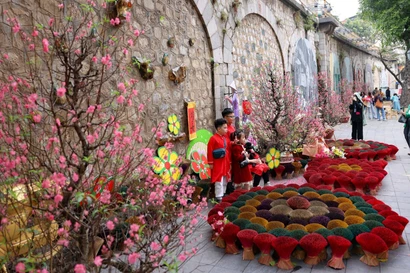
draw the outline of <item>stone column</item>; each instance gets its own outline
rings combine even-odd
[[[324,72],[328,73],[330,69],[329,68],[330,53],[329,46],[329,38],[333,33],[335,29],[338,25],[338,22],[332,17],[325,17],[319,19],[319,46],[320,62],[319,60],[320,71],[318,72]]]

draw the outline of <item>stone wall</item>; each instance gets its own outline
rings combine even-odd
[[[332,55],[330,67],[332,67],[336,57],[342,73],[343,60],[341,59],[349,58],[352,71],[353,71],[353,81],[363,81],[368,85],[370,90],[372,90],[376,87],[386,87],[395,88],[395,81],[393,77],[390,73],[388,73],[381,62],[378,57],[358,48],[354,47],[339,39],[335,38],[330,38],[329,43],[329,50]],[[329,69],[330,74],[333,78],[334,73],[333,69]]]
[[[318,30],[306,32],[296,19],[299,14],[306,15],[301,3],[311,6],[312,0],[242,0],[239,7],[234,7],[233,0],[133,0],[132,13],[133,27],[146,30],[132,51],[132,55],[143,58],[150,59],[155,69],[154,79],[147,81],[141,79],[137,86],[143,95],[144,101],[148,103],[147,112],[149,118],[146,124],[147,129],[160,120],[164,120],[169,114],[175,114],[181,119],[182,131],[186,131],[186,112],[183,100],[188,99],[197,102],[197,128],[213,130],[213,120],[219,116],[224,105],[224,95],[228,90],[228,86],[234,79],[237,86],[247,91],[253,75],[253,67],[261,60],[273,60],[286,72],[295,72],[294,61],[297,54],[297,45],[302,39],[309,44],[313,55],[317,56],[317,47],[323,41],[324,49],[321,64],[329,64],[330,56],[342,56],[350,58],[353,71],[365,75],[364,68],[371,66],[373,73],[373,85],[377,86],[381,85],[381,80],[376,78],[388,77],[375,57],[341,42]],[[22,26],[31,25],[30,17],[31,13],[38,19],[46,22],[52,14],[57,14],[57,1],[49,0],[40,1],[16,0],[12,2],[1,0],[2,23],[0,27],[0,40],[13,35],[2,12],[7,9],[22,16]],[[168,79],[168,74],[171,69],[181,65],[187,66],[187,77],[183,83],[176,85]],[[19,68],[19,52],[13,52],[13,38],[11,44],[3,44],[2,48],[10,52],[10,58],[15,60],[15,68]],[[170,38],[175,38],[175,44],[172,49],[166,44]],[[163,54],[168,55],[169,63],[162,65]],[[344,61],[339,60],[342,75]],[[138,71],[132,72],[138,77]]]
[[[235,30],[235,34],[233,38],[233,51],[232,49],[234,71],[232,75],[237,87],[243,90],[245,97],[252,93],[251,89],[254,70],[262,61],[271,61],[280,72],[284,70],[281,50],[275,33],[267,21],[258,15],[254,14],[249,14],[241,21],[241,25]]]
[[[213,111],[213,99],[212,74],[210,62],[211,58],[210,42],[200,16],[191,1],[187,0],[174,1],[162,0],[152,1],[135,1],[132,10],[134,24],[138,27],[145,30],[145,34],[139,39],[139,43],[132,55],[152,60],[156,70],[153,80],[145,81],[141,79],[139,83],[139,89],[145,93],[147,98],[152,100],[148,103],[148,112],[149,118],[146,128],[151,128],[153,122],[166,118],[169,114],[176,114],[181,120],[182,132],[186,132],[186,109],[184,105],[184,100],[189,99],[196,102],[197,128],[212,129],[214,117]],[[176,85],[168,79],[168,74],[171,69],[182,65],[187,67],[187,77],[183,83]],[[161,64],[164,53],[168,55],[169,64],[165,65]],[[173,49],[166,44],[170,38],[176,39]],[[194,44],[190,43],[191,38]]]

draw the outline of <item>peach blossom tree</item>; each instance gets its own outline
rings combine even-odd
[[[272,63],[265,62],[255,69],[252,92],[255,108],[251,117],[253,134],[258,140],[260,148],[267,148],[274,147],[280,151],[291,150],[302,146],[302,144],[312,141],[315,137],[324,134],[324,129],[318,115],[319,111],[316,101],[306,101],[300,93],[291,85],[289,75],[282,76],[274,67]]]
[[[13,30],[9,41],[2,41],[3,45],[15,45],[12,53],[0,47],[0,180],[2,191],[0,197],[1,239],[6,251],[0,251],[2,265],[9,270],[20,272],[98,272],[104,269],[125,272],[151,272],[159,268],[174,269],[197,250],[187,247],[186,238],[195,230],[205,203],[191,204],[190,199],[194,190],[186,176],[179,177],[178,158],[171,158],[172,144],[166,144],[159,156],[164,162],[157,161],[152,138],[161,137],[161,124],[144,134],[143,129],[145,106],[136,87],[138,74],[131,61],[131,51],[137,51],[136,40],[145,33],[131,24],[130,2],[126,1],[84,1],[67,1],[57,6],[59,12],[44,21],[31,17],[32,25],[21,24],[18,16],[9,11],[4,12],[5,23]],[[153,173],[153,168],[168,167],[170,159],[175,166],[173,171],[167,169],[169,183],[164,183],[164,176]],[[16,241],[5,235],[17,221],[18,226],[13,236],[21,246],[24,237],[29,250],[16,249]],[[26,214],[11,215],[8,205],[12,203],[19,207],[15,211],[28,210]],[[25,190],[24,198],[16,199],[18,186]],[[18,54],[20,61],[18,66],[13,65],[11,54]]]

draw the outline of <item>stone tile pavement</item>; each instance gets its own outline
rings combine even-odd
[[[376,197],[390,206],[401,215],[410,219],[410,156],[407,154],[410,152],[403,135],[403,124],[398,123],[396,119],[383,122],[375,120],[368,121],[368,125],[364,127],[364,136],[365,140],[374,140],[396,145],[399,149],[396,160],[389,162],[386,168],[388,175],[384,178],[382,187]],[[232,255],[224,254],[224,250],[214,246],[210,239],[211,229],[207,223],[203,222],[194,235],[190,244],[195,245],[199,249],[196,255],[185,261],[180,267],[179,272],[190,273],[233,273],[296,272],[296,270],[292,271],[287,271],[281,270],[276,267],[271,267],[260,265],[256,259],[252,261],[243,261],[241,255]],[[396,250],[389,252],[389,258],[387,262],[382,264],[378,267],[370,267],[362,263],[357,255],[353,255],[349,260],[345,260],[346,268],[338,272],[358,273],[362,272],[377,273],[406,273],[410,272],[410,229],[409,224],[403,234],[404,239],[407,241],[407,245],[402,245]],[[309,273],[333,272],[336,271],[326,266],[325,262],[315,266],[309,266],[298,260],[292,260],[301,267],[297,272],[300,273]],[[335,134],[336,138],[350,138],[351,132],[351,128],[350,124],[343,124],[336,127]]]

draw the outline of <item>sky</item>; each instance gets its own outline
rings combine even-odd
[[[331,4],[332,8],[332,12],[331,13],[339,17],[340,20],[343,20],[352,16],[356,15],[359,9],[359,0],[326,0]]]

